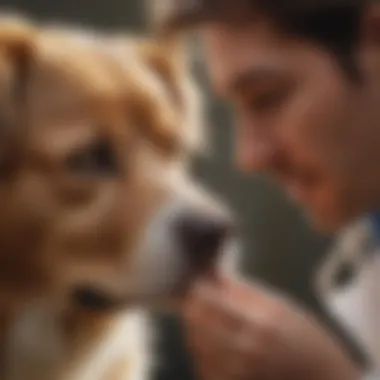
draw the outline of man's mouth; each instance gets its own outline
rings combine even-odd
[[[301,183],[297,181],[290,181],[292,182],[287,182],[284,186],[287,194],[292,200],[298,203],[302,203],[305,199],[305,189]]]
[[[294,175],[290,177],[284,178],[281,181],[286,192],[291,199],[298,203],[308,203],[318,184],[320,179],[316,174],[310,173],[303,173],[299,175]]]

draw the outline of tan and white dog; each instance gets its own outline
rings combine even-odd
[[[187,161],[195,145],[201,104],[187,69],[172,46],[156,42],[96,35],[84,31],[31,25],[24,20],[2,20],[0,24],[0,206],[0,315],[1,319],[0,376],[1,380],[138,380],[148,378],[151,363],[149,341],[151,334],[145,316],[146,306],[174,305],[186,290],[194,276],[213,267],[218,255],[229,248],[231,223],[226,211],[187,176]]]

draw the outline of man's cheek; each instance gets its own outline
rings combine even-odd
[[[337,228],[349,218],[353,211],[355,205],[349,200],[349,193],[345,191],[339,186],[333,183],[329,183],[327,182],[319,187],[314,193],[307,208],[308,208],[312,218],[317,225],[318,229],[329,231]]]

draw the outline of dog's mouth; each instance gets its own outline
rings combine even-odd
[[[88,285],[83,285],[75,288],[71,294],[71,301],[74,307],[83,310],[95,313],[99,313],[112,312],[122,309],[125,303],[124,300],[119,299],[103,290],[94,286]]]
[[[180,303],[188,294],[191,290],[194,283],[200,278],[207,278],[211,280],[217,280],[218,276],[216,267],[208,267],[203,270],[190,273],[169,290],[150,294],[130,296],[122,298],[93,285],[85,285],[77,286],[72,292],[70,298],[71,304],[77,309],[97,314],[114,313],[124,309],[131,305],[145,305],[160,309],[160,304],[175,303]]]
[[[184,273],[172,283],[163,287],[159,286],[157,288],[143,291],[137,291],[132,294],[117,295],[103,287],[88,283],[77,285],[70,294],[70,299],[71,303],[75,308],[89,312],[96,313],[111,313],[124,310],[124,309],[135,306],[140,306],[161,310],[163,305],[172,304],[179,305],[187,296],[199,279],[215,282],[218,282],[223,272],[223,261],[221,256],[213,255],[214,259],[200,262],[195,266],[188,266],[186,273]]]
[[[170,292],[158,293],[136,295],[123,298],[118,297],[103,290],[92,286],[84,286],[78,287],[72,292],[70,300],[75,309],[95,314],[109,314],[124,310],[130,306],[134,306],[138,305],[143,306],[148,306],[155,309],[160,309],[161,304],[173,303],[173,302],[177,303],[186,297],[190,288],[190,282],[183,281]]]

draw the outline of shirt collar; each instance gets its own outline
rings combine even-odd
[[[373,212],[368,215],[369,219],[371,223],[373,232],[376,242],[376,243],[380,244],[380,211],[376,211],[378,212]]]

